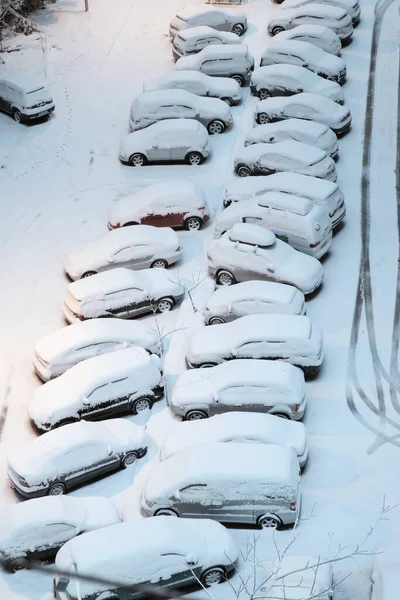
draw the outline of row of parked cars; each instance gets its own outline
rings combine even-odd
[[[200,580],[205,587],[223,582],[234,571],[238,556],[236,545],[222,523],[239,523],[277,529],[295,524],[300,515],[300,473],[308,458],[307,436],[301,420],[306,410],[306,377],[316,375],[323,361],[322,331],[306,314],[305,295],[314,292],[323,280],[323,268],[318,259],[330,248],[333,228],[345,217],[344,198],[338,186],[332,160],[338,153],[336,136],[316,111],[310,123],[310,106],[328,106],[326,114],[342,108],[343,96],[337,83],[335,99],[313,91],[283,89],[258,87],[254,78],[251,91],[260,97],[259,124],[246,136],[246,147],[254,158],[276,146],[275,167],[252,168],[226,189],[214,227],[214,238],[207,250],[208,270],[218,286],[203,307],[204,326],[190,336],[186,350],[187,370],[179,376],[168,399],[168,408],[177,418],[164,440],[141,493],[140,508],[144,519],[124,524],[110,500],[63,497],[70,489],[143,459],[151,442],[144,428],[120,417],[147,410],[162,398],[164,389],[161,342],[156,331],[142,322],[127,320],[144,313],[168,310],[183,299],[185,287],[166,270],[181,259],[181,245],[176,230],[183,227],[192,232],[210,224],[210,210],[203,192],[189,181],[173,181],[144,188],[111,208],[108,219],[109,232],[101,239],[70,253],[64,265],[70,280],[62,309],[69,325],[35,343],[34,368],[44,383],[28,404],[28,413],[40,436],[9,459],[8,470],[12,486],[29,502],[12,506],[4,520],[15,523],[0,540],[0,551],[12,570],[20,567],[23,556],[55,559],[59,570],[83,572],[115,581],[115,590],[96,582],[82,582],[77,591],[75,578],[56,577],[53,591],[59,600],[94,599],[111,593],[125,599],[134,596],[122,589],[125,583],[182,586]],[[199,165],[210,151],[209,134],[220,133],[232,123],[231,106],[241,100],[234,93],[261,70],[301,69],[292,63],[265,65],[256,70],[246,46],[231,37],[244,35],[248,20],[232,11],[199,6],[179,12],[170,24],[175,55],[181,30],[193,41],[189,28],[206,27],[225,32],[194,56],[238,48],[248,61],[246,81],[226,79],[225,97],[202,98],[219,76],[177,68],[178,84],[160,94],[161,87],[145,90],[133,103],[130,118],[131,134],[122,142],[120,158],[135,167],[153,161],[185,159],[190,165]],[[316,569],[313,558],[286,557],[281,564],[269,566],[280,574],[273,586],[263,591],[266,598],[284,597],[293,600],[299,582],[292,577],[301,570],[301,586],[327,599],[333,582],[330,567]],[[270,103],[297,99],[304,110],[290,126],[289,116],[268,119]],[[202,93],[179,86],[181,73],[204,85]],[[326,3],[289,9],[325,12],[328,26],[330,8]],[[163,110],[164,92],[174,104],[173,113]],[[310,168],[322,161],[326,171],[311,172]],[[353,26],[346,12],[346,23],[336,33]],[[211,101],[218,112],[205,116]],[[307,157],[309,170],[295,164]],[[315,39],[330,41],[321,30]],[[203,139],[201,147],[194,145],[199,134]],[[183,98],[185,110],[175,110]]]

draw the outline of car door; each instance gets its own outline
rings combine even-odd
[[[179,491],[174,502],[180,514],[185,517],[202,518],[208,516],[207,512],[208,498],[207,500],[208,489],[208,485],[199,483],[197,484],[192,484],[182,487]]]
[[[167,209],[163,203],[159,202],[154,202],[146,208],[147,214],[141,218],[141,224],[156,226],[156,227],[171,226],[165,222],[168,215]]]
[[[132,245],[121,248],[112,255],[109,262],[109,268],[126,267],[135,270],[144,269],[150,267],[154,257],[154,251],[150,246],[142,244],[143,245]]]
[[[115,316],[121,318],[131,318],[150,311],[151,309],[151,299],[145,289],[137,287],[131,287],[106,294],[104,297],[105,310],[108,316]]]
[[[100,420],[106,416],[110,409],[110,386],[107,382],[97,384],[82,400],[82,407],[79,412],[80,418],[87,418],[90,420]]]
[[[298,118],[308,120],[314,120],[315,115],[315,111],[310,107],[295,102],[287,104],[284,110],[284,118]]]
[[[105,341],[103,342],[96,342],[83,345],[77,348],[68,356],[68,360],[66,362],[66,366],[70,367],[86,359],[116,350],[116,342],[111,342]]]
[[[98,469],[98,464],[101,458],[105,459],[104,452],[105,443],[101,449],[98,444],[87,442],[89,443],[81,443],[64,452],[60,457],[58,463],[58,467],[60,472],[61,478],[66,484],[68,489],[81,485],[97,475]]]
[[[219,399],[220,405],[224,406],[226,411],[239,410],[250,412],[264,412],[268,401],[268,391],[265,386],[247,385],[227,385],[224,389],[220,390]]]
[[[269,358],[269,346],[267,342],[263,340],[255,340],[253,341],[246,342],[237,347],[235,353],[237,358],[247,358],[260,359]]]
[[[159,135],[154,137],[147,152],[148,158],[151,162],[164,161],[169,161],[171,157],[170,149],[165,142],[165,136]],[[164,118],[169,118],[168,116]]]
[[[214,11],[207,14],[207,25],[218,30],[223,31],[231,31],[231,25],[228,18],[224,13],[218,11]]]
[[[206,96],[207,94],[207,90],[203,83],[200,81],[192,80],[184,83],[182,87],[184,90],[199,96]]]

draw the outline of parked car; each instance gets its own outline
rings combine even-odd
[[[323,360],[323,346],[322,333],[319,327],[306,316],[275,314],[245,316],[230,323],[201,328],[192,335],[189,341],[186,358],[190,368],[213,366],[229,360],[242,358],[261,359],[280,359],[302,368],[306,375],[313,375],[318,372]]]
[[[206,6],[198,6],[186,7],[178,11],[176,15],[170,22],[169,34],[173,41],[178,33],[189,28],[205,25],[217,30],[224,31],[229,31],[234,33],[239,36],[243,35],[247,29],[247,19],[246,14],[242,11],[234,11],[229,9]]]
[[[253,223],[274,233],[277,238],[287,243],[297,250],[316,258],[322,258],[330,248],[332,240],[332,233],[331,222],[327,210],[307,199],[279,192],[271,192],[254,200],[243,203],[235,203],[220,213],[215,222],[214,237],[220,237],[235,225],[242,223]]]
[[[64,267],[66,272],[71,279],[75,280],[120,267],[125,267],[135,270],[151,268],[167,268],[179,260],[181,256],[181,249],[178,236],[171,228],[160,228],[147,225],[137,225],[127,228],[120,228],[109,232],[100,238],[83,246],[72,252],[67,256]]]
[[[281,141],[291,140],[304,143],[315,147],[325,152],[334,160],[338,158],[339,148],[336,134],[328,127],[319,123],[300,119],[293,118],[273,123],[268,123],[257,126],[248,132],[245,139],[245,146],[262,143],[274,144]]]
[[[143,323],[129,321],[127,322],[117,318],[97,319],[81,322],[59,329],[37,341],[34,348],[33,365],[38,376],[45,382],[59,376],[73,366],[84,360],[110,352],[126,348],[139,346],[144,348],[150,353],[160,354],[160,340],[156,331]]]
[[[298,251],[279,239],[271,232],[257,225],[242,223],[236,225],[219,239],[210,243],[207,252],[209,274],[213,276],[219,285],[229,285],[254,279],[281,282],[295,286],[306,295],[312,293],[321,285],[323,278],[323,269],[321,263],[316,259]]]
[[[241,87],[250,81],[252,71],[254,70],[254,58],[248,50],[247,45],[241,44],[228,46],[214,45],[208,46],[195,55],[182,57],[176,62],[175,69],[179,71],[191,71],[195,70],[210,76],[230,78],[234,79]]]
[[[270,575],[267,582],[260,589],[265,600],[275,600],[279,598],[290,600],[297,600],[300,588],[303,598],[313,598],[317,597],[323,600],[331,600],[333,588],[332,568],[332,564],[319,557],[299,556],[291,556],[285,555],[282,559],[277,560],[272,563],[264,563],[263,568]]]
[[[300,467],[304,467],[307,461],[308,452],[306,431],[303,424],[268,414],[244,412],[230,412],[216,415],[206,420],[205,419],[177,422],[170,428],[162,444],[160,452],[160,459],[164,460],[186,448],[196,445],[199,451],[204,443],[256,443],[275,444],[293,448],[298,458]]]
[[[252,75],[250,86],[251,93],[257,96],[262,100],[270,97],[279,96],[291,96],[304,92],[318,94],[340,104],[344,104],[344,95],[341,86],[337,83],[333,81],[329,81],[319,76],[307,69],[291,64],[272,64],[268,66],[263,66],[256,69]]]
[[[150,82],[144,85],[144,91],[154,91],[168,89],[180,89],[201,96],[221,99],[230,106],[235,105],[241,102],[241,95],[240,86],[237,81],[224,77],[212,77],[197,70],[175,70],[159,79]]]
[[[188,119],[167,119],[158,122],[144,129],[133,132],[124,137],[121,143],[119,151],[119,157],[122,163],[137,167],[143,166],[149,163],[158,162],[185,162],[190,165],[200,165],[211,153],[208,132],[202,124],[194,120]]]
[[[352,20],[349,14],[344,10],[340,8],[326,4],[316,2],[302,7],[294,8],[288,8],[275,13],[268,23],[267,30],[271,35],[275,35],[285,30],[290,30],[300,25],[311,24],[326,26],[333,30],[341,40],[342,44],[350,40],[353,34],[353,29]]]
[[[293,525],[298,517],[300,509],[299,466],[294,449],[278,445],[230,443],[210,443],[202,444],[201,451],[195,446],[190,447],[153,466],[143,490],[141,505],[143,514],[147,516],[170,515],[199,518],[210,518],[225,523],[257,524],[259,528],[280,528],[284,525]]]
[[[200,51],[205,47],[209,45],[224,45],[239,44],[243,42],[238,35],[231,32],[219,31],[212,27],[203,25],[189,28],[181,31],[176,35],[173,41],[172,52],[174,59],[177,60],[183,56],[194,54]]]
[[[0,512],[0,556],[5,563],[7,570],[14,572],[24,567],[24,559],[28,560],[53,561],[59,548],[71,539],[84,533],[120,523],[121,519],[111,499],[103,497],[53,497],[36,498],[28,502],[22,502],[5,506]]]
[[[208,205],[203,192],[190,181],[177,179],[151,185],[142,188],[114,204],[109,213],[108,224],[110,229],[140,224],[152,225],[158,227],[184,228],[188,230],[198,230],[209,220],[210,214]]]
[[[203,310],[203,314],[206,326],[229,322],[246,315],[251,314],[269,313],[276,314],[306,314],[306,309],[304,295],[301,291],[290,285],[273,282],[261,281],[246,281],[233,286],[217,288],[206,301]]]
[[[184,371],[178,378],[174,386],[169,406],[173,413],[186,421],[193,421],[236,411],[242,415],[254,413],[258,416],[262,413],[297,421],[303,418],[306,406],[306,389],[303,372],[298,368],[282,361],[266,361],[254,359],[238,359],[204,369],[195,369]],[[175,440],[175,444],[183,443],[185,438],[179,435]],[[225,433],[225,428],[221,428],[221,433]]]
[[[329,99],[319,95],[311,93],[300,93],[294,96],[288,97],[270,98],[259,102],[256,107],[256,122],[262,124],[293,118],[300,118],[305,120],[318,122],[328,126],[339,136],[345,133],[351,128],[351,115],[349,109],[336,103]]]
[[[115,583],[117,587],[86,580],[79,581],[79,592],[76,578],[56,577],[54,581],[55,598],[59,600],[68,600],[78,597],[87,600],[104,599],[109,597],[124,600],[132,600],[140,596],[140,591],[127,591],[126,586],[155,586],[167,593],[169,587],[173,589],[200,583],[206,588],[225,581],[235,568],[238,553],[234,540],[228,531],[220,524],[209,520],[195,521],[191,519],[178,520],[165,517],[160,518],[138,519],[110,527],[101,532],[91,532],[67,543],[58,553],[56,559],[56,570],[73,574],[75,566],[82,573]]]
[[[63,425],[81,420],[100,420],[124,414],[135,414],[151,408],[153,404],[162,398],[164,390],[160,358],[156,355],[149,355],[147,351],[139,347],[133,347],[91,358],[79,363],[57,378],[38,388],[28,405],[28,414],[38,429],[42,431],[48,431]]]
[[[360,6],[358,1],[350,0],[318,0],[319,3],[340,8],[350,15],[354,27],[360,22],[361,12]],[[306,6],[312,3],[312,0],[285,0],[284,5],[285,9],[296,8]]]
[[[259,143],[245,147],[239,151],[234,160],[234,171],[241,177],[246,177],[252,175],[268,175],[277,172],[293,172],[337,182],[337,175],[334,160],[328,156],[326,152],[304,143],[290,140],[269,144]],[[257,120],[262,120],[261,116],[265,113],[259,113]]]
[[[49,116],[55,109],[55,104],[48,90],[43,83],[30,77],[20,74],[10,74],[3,78],[0,78],[0,110],[12,116],[15,121],[22,123],[30,123]]]
[[[304,25],[299,25],[288,31],[282,31],[275,36],[275,40],[290,40],[303,41],[311,43],[325,51],[337,56],[339,56],[341,51],[342,45],[339,36],[330,28],[322,25],[308,24],[302,24]]]
[[[285,173],[281,172],[269,176],[251,177],[239,180],[235,179],[225,190],[223,201],[223,206],[227,207],[233,202],[241,202],[267,194],[276,191],[304,197],[327,209],[332,222],[332,227],[336,227],[346,214],[346,208],[344,200],[344,196],[337,183],[319,179],[295,173]]]
[[[48,432],[35,439],[18,452],[8,458],[8,473],[11,484],[25,499],[49,495],[61,495],[78,486],[83,485],[93,479],[109,474],[118,469],[125,468],[144,456],[147,451],[147,439],[143,429],[124,419],[112,419],[99,422],[82,421],[65,425],[57,429]]]
[[[329,54],[309,43],[291,40],[285,41],[274,40],[263,52],[261,58],[260,66],[288,64],[305,68],[319,76],[338,83],[343,84],[346,78],[347,73],[345,61],[339,57]]]
[[[100,317],[118,317],[122,319],[131,319],[147,313],[165,312],[170,310],[183,299],[184,289],[179,282],[164,270],[156,269],[146,269],[138,273],[125,268],[121,268],[105,272],[72,283],[68,286],[63,305],[63,312],[66,319],[69,323],[74,323],[88,319],[96,319]]]
[[[219,134],[229,127],[233,121],[230,107],[224,102],[216,98],[204,98],[181,89],[167,89],[150,92],[141,92],[134,100],[131,107],[129,123],[131,131],[139,130],[165,119],[195,119],[207,128],[209,134]]]

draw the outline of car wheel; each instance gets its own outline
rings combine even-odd
[[[125,468],[135,463],[138,458],[138,456],[136,452],[129,452],[125,454],[126,455],[122,458],[121,465],[124,469]]]
[[[219,584],[226,581],[227,577],[226,572],[223,568],[219,567],[215,567],[209,569],[202,574],[200,578],[201,583],[205,587],[210,587],[214,585]]]
[[[239,36],[239,37],[243,35],[245,30],[245,29],[243,25],[244,24],[238,23],[232,27],[232,32]]]
[[[252,173],[250,168],[248,166],[244,165],[239,165],[237,168],[237,174],[241,177],[246,177],[251,176]]]
[[[154,516],[170,516],[177,517],[179,516],[176,511],[175,511],[172,509],[165,508],[163,509],[158,509],[154,514]]]
[[[280,412],[276,412],[274,413],[270,413],[274,416],[288,420],[290,420],[290,416],[286,413]]]
[[[215,120],[209,123],[207,128],[210,135],[215,135],[223,133],[225,129],[225,126],[223,122],[219,120]]]
[[[201,164],[204,160],[204,158],[202,154],[198,152],[190,152],[186,157],[186,161],[189,165],[196,166]]]
[[[265,514],[260,516],[257,520],[257,526],[261,529],[268,529],[266,528],[275,529],[280,529],[282,525],[281,521],[278,517],[274,515]]]
[[[227,286],[233,285],[236,282],[234,277],[233,274],[228,271],[224,270],[220,270],[217,275],[216,280],[217,284]]]
[[[217,364],[212,362],[208,362],[204,363],[200,365],[199,364],[199,368],[210,368],[216,366],[217,366]]]
[[[227,97],[224,97],[220,99],[229,105],[229,106],[233,106],[233,102],[232,98]]]
[[[85,278],[90,277],[97,274],[95,271],[86,271],[88,272],[84,272],[81,276],[81,279]]]
[[[243,76],[239,75],[233,75],[232,78],[233,79],[242,87],[244,86],[244,80]]]
[[[187,412],[184,418],[185,421],[192,421],[209,418],[206,412],[201,410],[192,410]]]
[[[146,163],[146,158],[143,154],[139,153],[135,153],[128,158],[129,165],[136,167],[144,166]]]
[[[223,324],[227,322],[222,318],[220,317],[213,317],[209,320],[209,324],[212,325],[219,324]]]
[[[19,123],[21,123],[22,119],[22,116],[20,111],[16,109],[14,109],[12,113],[12,116],[15,121]]]
[[[139,223],[137,222],[128,222],[124,224],[121,226],[125,227],[137,225],[139,225]]]
[[[271,93],[266,89],[265,90],[264,88],[259,91],[259,98],[262,100],[266,99],[271,97]]]
[[[271,120],[267,113],[259,113],[257,117],[257,122],[260,124],[267,124],[271,122]]]
[[[174,305],[174,301],[170,298],[162,298],[157,302],[157,306],[156,310],[161,313],[170,311],[173,307]]]
[[[55,483],[48,488],[48,495],[51,496],[62,495],[64,494],[66,490],[66,486],[62,483]]]
[[[284,31],[284,28],[280,26],[275,26],[272,30],[271,32],[273,36],[278,35],[276,34],[280,33]]]
[[[164,259],[156,259],[150,266],[150,268],[164,268],[164,269],[168,268],[168,262]]]
[[[151,399],[147,398],[140,398],[138,399],[132,403],[132,409],[131,409],[134,414],[137,414],[146,410],[151,409],[152,405]]]
[[[25,558],[27,557],[21,557],[19,558],[15,558],[11,559],[6,562],[6,570],[10,573],[14,573],[24,568],[22,561],[27,559]]]
[[[199,217],[190,217],[185,221],[184,225],[185,229],[189,231],[194,230],[198,230],[202,228],[203,222]]]

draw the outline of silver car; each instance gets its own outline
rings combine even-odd
[[[239,36],[243,35],[247,28],[247,19],[246,14],[242,11],[235,11],[228,9],[209,6],[197,6],[187,7],[178,11],[175,17],[173,17],[170,23],[169,34],[173,40],[178,32],[193,27],[205,25],[220,31],[229,31]]]

